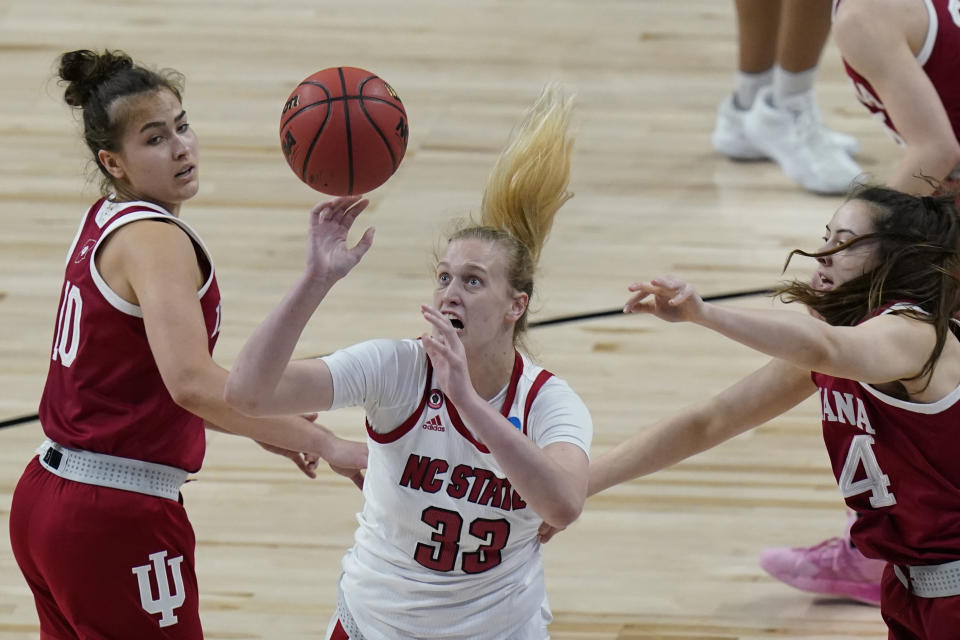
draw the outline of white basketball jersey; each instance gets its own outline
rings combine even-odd
[[[428,638],[462,639],[505,638],[543,609],[547,618],[541,551],[536,532],[542,520],[513,488],[488,450],[475,437],[433,381],[429,362],[419,404],[410,417],[392,430],[376,432],[368,425],[369,462],[364,489],[365,503],[353,546],[344,559],[341,586],[346,603],[366,640]],[[534,398],[552,375],[518,354],[500,412],[525,435]],[[549,407],[537,405],[540,412]]]

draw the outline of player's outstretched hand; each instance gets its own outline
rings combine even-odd
[[[623,309],[624,313],[648,313],[670,322],[695,321],[701,317],[705,303],[692,286],[676,276],[667,275],[658,277],[646,282],[633,282],[628,288],[633,294],[627,301]]]
[[[374,231],[373,227],[367,228],[355,246],[349,247],[347,241],[348,234],[357,217],[368,205],[369,201],[358,195],[341,197],[317,204],[311,211],[308,239],[307,262],[307,271],[313,277],[324,280],[335,281],[343,277],[356,265],[371,246],[373,241]]]

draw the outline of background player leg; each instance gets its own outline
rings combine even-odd
[[[789,177],[808,190],[818,193],[842,193],[861,172],[860,167],[848,155],[857,152],[858,142],[848,135],[826,129],[814,99],[813,84],[820,55],[829,33],[830,21],[830,0],[787,0],[783,3],[763,0],[737,0],[739,54],[738,69],[733,95],[725,99],[719,107],[713,138],[714,148],[734,159],[774,158]]]
[[[767,155],[759,149],[748,139],[744,130],[744,120],[761,88],[770,86],[773,81],[774,66],[776,61],[778,36],[781,12],[781,0],[738,0],[735,4],[737,12],[738,42],[738,66],[735,76],[733,93],[727,96],[718,107],[717,118],[712,140],[714,147],[721,153],[733,159],[746,160],[768,159]]]

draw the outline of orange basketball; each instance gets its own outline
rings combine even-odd
[[[311,188],[328,195],[345,195],[365,193],[383,184],[397,169],[405,154],[408,136],[408,122],[403,104],[391,86],[371,72],[355,67],[333,67],[319,71],[304,79],[290,95],[283,108],[280,124],[281,147],[288,164],[297,176]]]

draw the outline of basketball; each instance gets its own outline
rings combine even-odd
[[[281,148],[288,164],[301,181],[321,193],[338,196],[365,193],[383,184],[397,169],[405,154],[408,136],[408,123],[404,106],[394,89],[378,76],[363,69],[352,67],[330,67],[308,76],[293,90],[283,107],[280,124]]]

